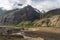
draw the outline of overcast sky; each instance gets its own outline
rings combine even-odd
[[[0,0],[0,7],[4,9],[10,10],[11,9],[19,7],[22,7],[28,4],[34,7],[35,8],[39,9],[40,10],[47,10],[45,11],[57,8],[60,8],[60,0]],[[23,6],[19,6],[16,4],[23,4]]]

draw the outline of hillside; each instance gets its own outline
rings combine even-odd
[[[40,20],[36,22],[37,25],[45,27],[60,27],[60,9],[53,9],[55,10],[51,10],[44,14],[44,17]]]
[[[44,14],[44,17],[48,17],[46,18],[56,15],[60,15],[60,8],[56,9],[54,9],[49,11]]]

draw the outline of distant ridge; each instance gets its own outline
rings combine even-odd
[[[44,14],[44,17],[50,17],[56,15],[60,15],[60,8],[56,9],[51,10]]]

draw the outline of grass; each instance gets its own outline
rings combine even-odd
[[[0,25],[0,27],[4,27],[15,28],[30,28],[41,27],[40,25],[34,24],[18,24],[16,25]]]
[[[15,26],[18,27],[30,28],[39,27],[35,24],[36,25],[32,24],[19,24]]]

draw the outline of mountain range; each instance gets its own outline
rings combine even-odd
[[[33,21],[37,19],[40,19],[42,15],[42,13],[40,12],[35,11],[38,9],[35,10],[32,6],[29,5],[21,9],[19,9],[11,10],[6,12],[1,16],[0,17],[0,24],[5,24],[3,25],[8,24],[18,24],[23,21]]]
[[[31,7],[33,6],[28,5],[28,6],[23,7],[25,8],[19,9],[15,9],[7,11],[6,11],[0,15],[0,25],[10,25],[15,24],[15,25],[23,23],[22,24],[26,23],[24,24],[28,23],[26,24],[33,24],[41,26],[47,26],[47,27],[51,26],[49,27],[54,26],[59,27],[60,25],[60,9],[58,8],[59,9],[54,9],[49,11],[45,13],[46,12],[43,13],[38,10],[38,9]],[[1,13],[1,12],[0,11],[0,13]],[[36,22],[36,20],[37,20],[37,21]]]

